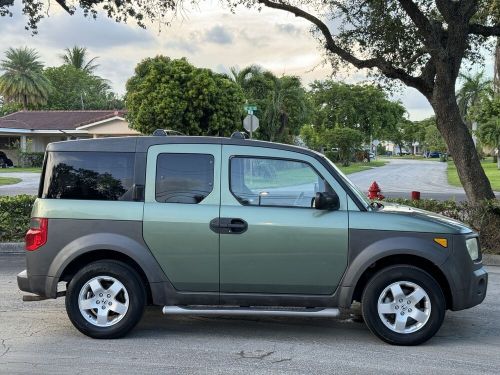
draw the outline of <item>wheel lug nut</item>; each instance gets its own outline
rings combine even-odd
[[[111,298],[111,295],[109,294],[107,294],[107,298]]]
[[[401,315],[404,315],[405,314],[403,310],[401,313]]]
[[[104,295],[101,293],[98,295],[101,297]]]
[[[101,302],[98,300],[97,299],[96,304],[99,304]]]
[[[107,307],[103,305],[102,308],[103,309],[105,309]]]
[[[400,308],[399,307],[397,304],[395,307],[396,310]]]
[[[403,301],[403,299],[400,299],[399,302],[402,303]]]
[[[412,312],[412,309],[410,308],[409,307],[408,312]]]
[[[108,305],[111,306],[112,304],[112,302],[109,302]]]
[[[411,301],[409,300],[408,299],[407,304],[411,304]]]

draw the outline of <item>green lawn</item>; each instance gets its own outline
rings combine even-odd
[[[372,161],[368,163],[361,162],[351,163],[349,166],[345,167],[340,164],[342,163],[336,163],[337,167],[346,175],[366,170],[372,169],[372,168],[384,166],[387,162],[388,161],[380,160],[375,160],[377,161]]]
[[[0,168],[0,173],[7,173],[26,172],[41,173],[41,168],[27,168],[16,167],[12,168]]]
[[[22,180],[18,178],[8,177],[0,177],[0,186],[5,185],[9,185],[18,183],[22,181]]]
[[[481,163],[486,174],[489,179],[492,186],[493,190],[500,191],[500,171],[497,167],[497,164],[492,162],[491,157],[482,161]],[[447,171],[448,179],[449,184],[456,186],[462,186],[459,180],[458,174],[454,165],[453,161],[448,161],[448,167]]]

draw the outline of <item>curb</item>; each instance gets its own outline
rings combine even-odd
[[[4,243],[0,242],[0,254],[24,254],[25,251],[23,242],[12,242]]]
[[[482,257],[483,264],[490,266],[500,266],[500,255],[487,254],[483,254]]]
[[[16,242],[4,243],[0,242],[0,254],[25,254],[24,243],[22,242]],[[500,266],[500,255],[487,254],[483,254],[482,257],[483,264],[489,266]]]

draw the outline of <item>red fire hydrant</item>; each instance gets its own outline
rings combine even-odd
[[[370,186],[368,190],[368,198],[374,200],[382,200],[385,198],[381,193],[380,194],[381,190],[379,186],[375,180]]]

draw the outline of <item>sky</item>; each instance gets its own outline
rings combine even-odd
[[[146,30],[139,28],[132,20],[127,24],[117,23],[102,14],[95,20],[78,14],[71,16],[66,13],[52,0],[47,17],[40,22],[38,34],[34,36],[24,29],[27,20],[21,13],[21,0],[16,0],[13,9],[14,17],[0,17],[0,57],[8,47],[28,46],[36,49],[46,66],[57,66],[61,64],[60,56],[65,48],[75,45],[87,47],[90,57],[99,56],[97,74],[109,80],[114,91],[124,95],[126,80],[132,76],[136,65],[143,59],[161,54],[174,58],[186,57],[194,66],[209,68],[220,73],[228,72],[230,67],[242,68],[255,63],[279,75],[286,74],[300,76],[305,86],[317,79],[325,79],[331,76],[331,67],[323,63],[321,45],[309,33],[310,26],[307,22],[281,11],[266,9],[261,10],[240,8],[233,14],[218,1],[203,2],[201,6],[173,19],[170,26],[149,25]],[[432,116],[432,110],[427,101],[418,91],[408,88],[394,95],[394,99],[399,99],[407,109],[410,120],[420,120]],[[334,79],[351,84],[366,80],[365,72],[344,67]],[[486,62],[485,70],[493,72],[493,58]]]

